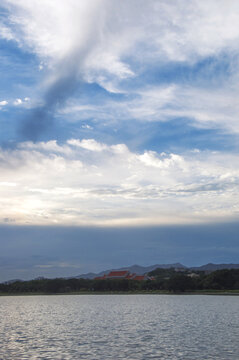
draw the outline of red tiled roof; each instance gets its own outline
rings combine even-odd
[[[132,279],[136,276],[135,272],[134,274],[128,274],[126,277],[126,279]]]
[[[123,271],[112,271],[108,274],[109,275],[105,274],[102,276],[95,277],[94,279],[97,280],[120,278],[126,279],[129,280],[143,281],[144,280],[155,280],[155,278],[153,277],[149,277],[145,275],[136,275],[134,272],[133,274],[126,270],[121,270]]]
[[[145,276],[143,275],[138,275],[134,277],[133,280],[135,280],[140,281],[145,280]]]
[[[101,280],[106,279],[106,275],[104,274],[103,276],[99,276],[94,278],[94,280]]]
[[[109,277],[125,277],[127,276],[129,272],[127,271],[112,271],[106,276]]]

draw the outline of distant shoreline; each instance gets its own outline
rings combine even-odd
[[[155,291],[127,291],[123,292],[117,291],[113,292],[105,291],[84,291],[74,292],[42,293],[38,292],[8,293],[0,293],[0,297],[11,296],[41,296],[64,295],[173,295],[213,295],[217,295],[222,296],[220,295],[229,296],[239,296],[239,290],[228,290],[222,291],[208,290],[206,291],[183,292],[177,292]]]

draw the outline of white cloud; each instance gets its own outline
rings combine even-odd
[[[189,119],[193,125],[205,128],[215,128],[222,129],[232,133],[239,133],[239,126],[238,121],[239,109],[237,97],[237,88],[229,86],[223,89],[210,89],[193,87],[193,86],[174,85],[169,87],[153,87],[139,92],[137,98],[128,102],[125,107],[129,113],[128,116],[132,115],[135,119],[151,121],[165,121],[181,117]]]
[[[68,144],[71,145],[82,148],[87,150],[94,151],[98,151],[96,152],[102,151],[107,149],[107,146],[104,144],[98,142],[93,139],[84,139],[81,141],[76,139],[72,139],[67,141]]]
[[[10,28],[6,26],[5,25],[0,23],[0,38],[2,38],[6,40],[13,40],[14,38],[13,34]]]
[[[42,142],[34,143],[30,141],[21,143],[17,146],[21,149],[30,150],[28,151],[33,151],[37,150],[43,152],[49,153],[50,152],[57,153],[61,153],[67,155],[71,154],[72,151],[71,150],[69,146],[65,145],[65,144],[61,146],[57,144],[56,140],[51,140],[47,142]]]
[[[5,100],[1,100],[3,101],[0,101],[0,109],[1,111],[2,107],[5,107],[8,103],[9,102]]]
[[[25,99],[18,98],[13,101],[13,105],[16,106],[21,106],[28,107],[30,102],[30,98],[28,97],[23,98]]]
[[[48,87],[55,84],[59,78],[82,79],[87,82],[96,82],[110,93],[127,93],[127,86],[123,86],[125,78],[137,77],[142,68],[151,69],[155,64],[159,66],[168,62],[185,62],[190,65],[206,57],[215,56],[225,53],[230,58],[234,73],[234,87],[222,84],[222,88],[212,89],[203,88],[194,84],[189,87],[184,85],[160,87],[149,89],[128,91],[137,98],[124,104],[113,103],[95,107],[84,104],[76,104],[88,117],[95,112],[97,118],[130,118],[165,121],[174,117],[184,116],[192,119],[194,125],[225,128],[230,131],[238,131],[238,103],[236,98],[238,69],[239,12],[239,4],[233,0],[211,0],[207,1],[195,0],[176,0],[170,2],[166,0],[129,0],[125,2],[114,0],[61,0],[60,5],[58,0],[35,0],[31,1],[19,0],[3,0],[2,5],[9,10],[9,21],[1,26],[0,36],[17,40],[19,45],[38,55],[40,67],[47,67],[51,70],[43,86]],[[20,106],[22,99],[17,99],[14,104]]]
[[[16,106],[21,105],[22,104],[22,100],[19,98],[17,98],[14,102],[13,104]]]
[[[134,90],[130,99],[126,97],[123,101],[103,100],[100,105],[81,105],[79,100],[75,99],[67,102],[65,108],[60,111],[61,114],[68,115],[69,121],[76,121],[83,118],[95,119],[97,121],[102,121],[105,123],[110,123],[128,121],[128,119],[140,121],[157,121],[162,122],[183,118],[188,120],[194,127],[213,129],[219,129],[229,133],[239,133],[239,122],[238,124],[239,108],[237,94],[239,90],[236,86],[231,87],[211,89],[180,85],[146,87],[144,90]]]
[[[183,154],[157,154],[156,152],[146,151],[140,154],[131,152],[125,144],[108,145],[100,143],[92,139],[73,139],[61,145],[54,141],[43,143],[21,143],[16,150],[1,149],[0,154],[0,219],[13,218],[17,224],[45,224],[104,225],[127,225],[204,222],[211,221],[221,221],[222,218],[237,219],[239,214],[239,173],[238,166],[239,156],[220,152],[190,152]]]
[[[15,182],[0,182],[0,186],[13,187],[17,185]]]
[[[144,64],[153,60],[159,61],[166,59],[177,61],[194,61],[198,57],[210,56],[224,51],[238,51],[239,25],[239,4],[232,0],[212,0],[205,2],[198,0],[192,0],[189,5],[187,0],[174,1],[174,2],[150,0],[146,2],[141,0],[129,0],[123,3],[116,0],[94,0],[90,1],[61,0],[60,6],[58,0],[35,0],[31,1],[19,0],[4,0],[2,5],[9,9],[11,22],[9,26],[20,44],[29,48],[45,61],[53,62],[60,61],[71,54],[87,49],[87,59],[83,67],[94,72],[95,76],[103,70],[120,78],[132,76],[134,72],[124,58],[129,55],[134,58],[144,57]]]
[[[81,127],[83,128],[81,129],[93,130],[93,127],[87,124],[83,124]]]
[[[144,152],[144,154],[138,156],[139,160],[144,164],[147,166],[150,166],[162,169],[166,169],[172,166],[173,165],[181,167],[182,169],[185,167],[185,163],[183,157],[180,156],[175,154],[171,154],[167,157],[166,154],[161,154],[161,158],[158,157],[156,152],[152,151],[146,151],[148,152]]]

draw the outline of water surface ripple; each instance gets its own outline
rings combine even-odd
[[[0,297],[0,360],[49,359],[56,359],[73,360],[90,359],[95,360],[116,359],[163,359],[176,360],[180,359],[201,360],[217,359],[226,360],[239,360],[239,325],[238,321],[239,307],[239,297],[233,296],[141,295],[62,295],[57,296],[32,296]]]

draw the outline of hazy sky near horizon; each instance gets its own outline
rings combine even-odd
[[[73,276],[89,272],[98,272],[110,269],[125,267],[135,264],[146,266],[157,264],[165,264],[180,263],[187,266],[199,266],[210,262],[217,263],[238,263],[238,243],[239,223],[224,223],[222,224],[192,225],[182,226],[177,225],[138,227],[67,227],[53,226],[49,227],[43,226],[0,226],[1,237],[0,244],[1,248],[0,259],[0,281],[19,278],[27,280],[40,276],[48,277]]]
[[[0,224],[17,230],[18,226],[50,229],[64,226],[72,230],[66,242],[83,227],[114,229],[173,227],[178,226],[188,229],[192,226],[206,227],[238,222],[239,212],[239,101],[239,3],[235,0],[146,0],[80,0],[2,0],[0,8]],[[0,245],[12,239],[1,235]],[[39,240],[48,248],[47,235]],[[24,248],[23,240],[20,235],[18,244]],[[171,235],[164,237],[165,247]],[[46,258],[42,265],[51,267]],[[234,254],[239,254],[239,247],[234,247]],[[88,267],[97,267],[95,258],[94,266],[88,261]],[[140,248],[133,240],[140,257]],[[224,248],[229,240],[225,235]],[[200,244],[195,241],[195,250]],[[211,240],[207,236],[209,249]]]

